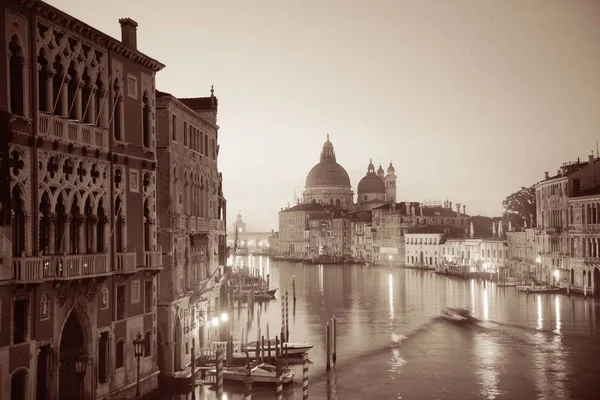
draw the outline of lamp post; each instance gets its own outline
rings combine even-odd
[[[137,338],[133,340],[134,348],[134,354],[137,359],[137,376],[136,391],[135,398],[141,397],[140,388],[140,360],[143,355],[144,349],[144,340],[140,332],[138,332]]]
[[[80,387],[81,395],[79,399],[84,400],[85,395],[84,386],[84,377],[85,377],[88,358],[87,354],[84,350],[80,350],[78,354],[76,355],[75,360],[75,367],[77,375],[80,377]]]
[[[392,258],[393,258],[391,254],[388,256],[390,267],[390,271],[392,267]]]

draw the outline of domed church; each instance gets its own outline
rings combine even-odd
[[[320,162],[311,169],[307,176],[302,203],[317,203],[334,206],[351,211],[368,211],[374,208],[396,200],[396,180],[395,169],[390,161],[386,176],[381,165],[376,173],[371,159],[368,168],[367,173],[360,181],[357,188],[357,203],[354,204],[353,193],[349,175],[341,165],[337,163],[334,148],[327,134],[327,139],[322,148]]]
[[[306,180],[305,189],[303,193],[303,202],[307,203],[314,202],[326,205],[333,205],[340,208],[349,209],[353,207],[353,193],[349,176],[345,169],[337,163],[333,145],[329,139],[329,135],[327,135],[327,139],[323,146],[320,158],[320,162],[313,167],[308,174]]]
[[[391,160],[387,171],[387,175],[384,175],[384,171],[381,164],[376,173],[371,159],[366,174],[360,181],[357,188],[357,210],[368,211],[387,203],[394,203],[396,200],[396,179],[395,170],[391,162]]]

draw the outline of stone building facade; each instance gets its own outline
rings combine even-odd
[[[2,251],[0,273],[0,398],[41,399],[80,399],[80,387],[74,364],[75,358],[83,354],[88,363],[82,386],[87,399],[132,394],[137,376],[132,340],[140,333],[144,339],[144,353],[141,359],[141,386],[145,393],[157,387],[156,318],[156,275],[162,267],[162,253],[157,243],[156,199],[155,74],[165,66],[140,52],[136,43],[136,22],[127,18],[121,20],[122,40],[118,41],[57,9],[40,1],[24,2],[12,1],[2,2],[0,16],[4,29],[0,30],[0,71],[0,92],[8,94],[0,98],[1,127],[0,176],[1,193],[0,228]]]
[[[443,233],[405,233],[405,243],[406,265],[412,267],[417,267],[433,269],[437,266],[440,261],[439,256],[440,246],[442,243],[445,236]]]
[[[157,91],[159,199],[160,243],[166,254],[159,280],[158,303],[158,341],[159,367],[163,377],[170,378],[190,364],[192,344],[195,350],[206,346],[208,339],[206,316],[219,307],[220,290],[218,285],[220,276],[219,265],[226,264],[225,227],[226,204],[222,190],[222,176],[218,169],[218,129],[216,114],[218,103],[212,92],[210,97],[194,99],[178,99],[169,94]]]

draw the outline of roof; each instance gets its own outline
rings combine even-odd
[[[461,227],[454,225],[443,225],[430,225],[420,226],[408,229],[406,233],[409,234],[427,234],[432,233],[439,234],[460,235],[465,235],[465,227]]]
[[[350,219],[355,222],[360,222],[371,223],[372,221],[372,212],[370,211],[359,211],[350,214]]]
[[[327,135],[327,139],[322,148],[320,159],[320,162],[313,167],[309,172],[306,179],[306,188],[317,186],[343,186],[350,187],[351,185],[349,175],[343,167],[337,163],[333,145],[329,139],[329,135]]]
[[[418,202],[410,202],[410,206],[414,206],[415,210],[416,216],[421,216],[421,208],[422,210],[422,216],[429,217],[433,217],[437,216],[442,217],[456,217],[457,215],[456,211],[449,208],[438,206],[434,207],[424,206]],[[400,215],[408,215],[406,211],[406,202],[394,203],[396,204],[389,203],[375,208],[374,210],[389,210],[394,206],[396,211],[400,210]],[[468,218],[468,215],[462,214],[461,212],[460,217]]]
[[[363,194],[372,193],[385,193],[385,184],[383,180],[379,176],[372,172],[369,172],[360,180],[357,187],[357,191],[359,195]]]
[[[207,97],[203,97],[183,98],[178,98],[178,100],[195,111],[202,110],[212,110],[217,109],[218,105],[218,99],[214,96]]]
[[[302,203],[292,207],[284,209],[280,212],[296,212],[300,211],[311,212],[328,212],[327,208],[325,208],[322,204],[314,202],[309,202],[311,203]]]

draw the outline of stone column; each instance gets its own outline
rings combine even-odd
[[[61,115],[64,117],[68,118],[69,116],[69,109],[70,105],[68,99],[68,86],[71,79],[69,75],[65,73],[64,80],[64,81],[60,90],[60,97],[59,101],[61,102]]]
[[[76,221],[76,226],[78,238],[79,238],[78,249],[77,249],[79,254],[85,254],[86,252],[86,246],[85,223],[86,219],[85,215],[81,214],[77,216],[76,215],[75,223]]]
[[[71,250],[70,235],[71,237],[71,228],[72,214],[66,214],[62,216],[64,223],[64,230],[61,239],[60,237],[62,250],[61,254],[70,254]]]
[[[116,219],[115,226],[115,230],[118,229],[122,229],[122,236],[121,234],[123,241],[123,249],[124,253],[126,248],[127,250],[127,219],[123,214],[122,221],[123,221],[122,226],[118,226],[118,219]],[[123,212],[123,211],[124,210],[120,211]]]
[[[110,219],[106,217],[101,221],[99,223],[103,224],[104,228],[104,248],[99,251],[100,252],[104,253],[108,253],[109,249],[110,239]]]
[[[33,241],[34,239],[32,233],[32,219],[29,213],[25,213],[24,216],[25,241],[24,248],[26,256],[33,256]]]
[[[89,103],[86,114],[87,114],[87,122],[93,125],[97,124],[96,123],[96,94],[97,88],[95,85],[91,85],[89,89],[89,94],[90,98]]]
[[[97,125],[104,128],[108,127],[108,111],[111,106],[110,96],[109,91],[105,90],[101,90],[97,93],[99,93],[100,104],[99,115],[100,117]]]
[[[43,110],[48,112],[53,113],[54,108],[53,89],[53,80],[56,73],[54,70],[48,70],[47,76],[46,79],[46,110]]]
[[[75,96],[75,102],[74,106],[75,114],[75,118],[80,121],[82,121],[82,91],[85,85],[85,82],[81,79],[77,85]]]
[[[98,253],[97,238],[97,230],[99,218],[97,215],[90,215],[88,218],[91,223],[91,252],[94,253]]]
[[[48,226],[49,233],[48,254],[56,254],[55,244],[56,242],[56,219],[57,217],[55,213],[49,213],[48,217],[48,222],[49,228]]]

